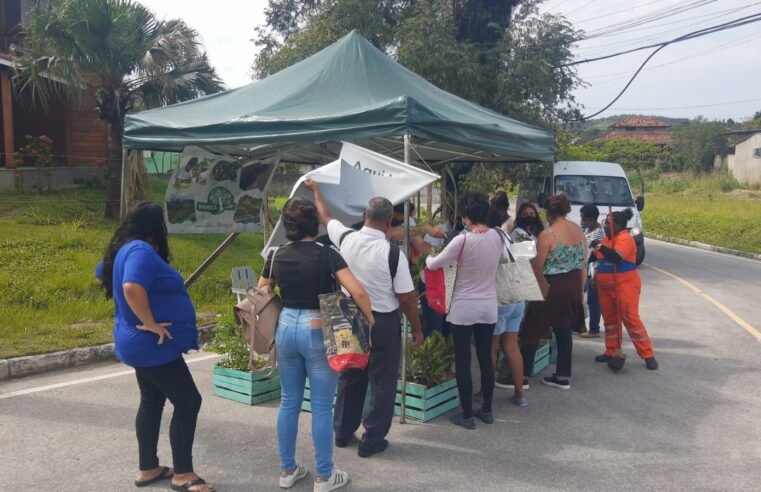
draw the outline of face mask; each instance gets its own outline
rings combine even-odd
[[[536,225],[537,221],[537,217],[521,217],[517,219],[516,224],[520,227],[526,229],[524,228],[530,227]]]

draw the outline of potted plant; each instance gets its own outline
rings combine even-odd
[[[405,416],[425,422],[433,419],[459,406],[459,399],[455,380],[451,369],[454,362],[454,349],[452,339],[443,337],[439,332],[435,332],[418,346],[409,346],[407,350],[406,365],[407,381],[398,383],[396,413],[401,414],[401,396],[402,384],[406,385]]]
[[[240,327],[236,323],[232,314],[221,318],[218,324],[213,331],[213,338],[203,349],[225,356],[214,366],[212,379],[214,395],[252,405],[279,398],[281,393],[278,368],[265,368],[268,361],[266,357],[259,356],[253,359],[253,370],[249,370],[249,348],[242,335]]]

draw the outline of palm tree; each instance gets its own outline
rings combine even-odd
[[[181,20],[159,20],[153,12],[133,0],[56,0],[49,9],[35,8],[25,29],[22,45],[16,48],[16,86],[18,91],[29,91],[34,103],[45,107],[54,98],[61,96],[78,98],[89,85],[96,89],[96,112],[109,126],[109,185],[105,217],[118,218],[121,186],[122,144],[125,114],[134,107],[149,108],[178,102],[223,90],[223,85],[201,48],[198,32],[188,26]]]

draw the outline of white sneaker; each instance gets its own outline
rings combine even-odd
[[[335,468],[327,481],[314,481],[314,492],[325,492],[335,490],[347,485],[349,481],[349,477],[348,473]]]
[[[292,473],[285,475],[282,472],[279,478],[279,488],[290,488],[294,486],[297,481],[307,476],[308,473],[306,469],[303,465],[297,463],[295,469]]]

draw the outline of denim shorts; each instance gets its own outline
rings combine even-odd
[[[525,305],[524,301],[519,303],[506,305],[502,305],[498,307],[498,318],[494,332],[494,337],[505,333],[518,333],[524,313]]]

